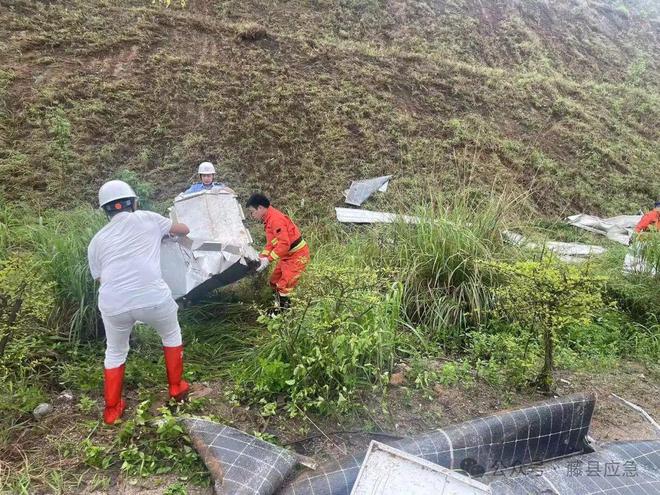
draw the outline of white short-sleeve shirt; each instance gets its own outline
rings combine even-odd
[[[171,220],[153,212],[139,210],[135,212],[123,212],[115,215],[93,238],[88,247],[88,260],[91,273],[94,279],[100,279],[101,283],[99,291],[99,307],[103,315],[111,316],[132,310],[161,304],[171,297],[171,291],[162,278],[160,259],[161,239],[168,234],[172,224]]]

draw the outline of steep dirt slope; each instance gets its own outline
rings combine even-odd
[[[652,1],[520,0],[379,1],[375,0],[191,1],[183,8],[174,1],[169,8],[146,0],[0,1],[0,189],[7,200],[26,199],[44,206],[67,204],[73,192],[77,200],[93,202],[97,186],[124,168],[155,184],[158,198],[166,198],[185,186],[199,160],[220,161],[224,178],[244,193],[261,188],[292,208],[299,208],[304,197],[306,212],[328,213],[351,178],[388,173],[396,174],[391,196],[405,205],[427,196],[429,190],[451,191],[465,184],[479,191],[494,188],[531,192],[530,205],[552,214],[582,210],[606,214],[646,207],[660,192],[658,173],[660,122],[658,5]]]

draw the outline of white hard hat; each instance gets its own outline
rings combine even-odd
[[[198,174],[216,174],[215,169],[212,163],[210,162],[203,162],[199,165],[198,170]]]
[[[101,207],[113,201],[124,198],[137,198],[137,196],[133,189],[126,182],[119,180],[112,180],[103,184],[99,190],[98,196],[99,198],[99,206]]]

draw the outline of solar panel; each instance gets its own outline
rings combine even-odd
[[[591,394],[576,394],[567,397],[549,400],[533,406],[473,420],[413,438],[389,442],[384,442],[398,449],[447,468],[462,470],[474,477],[535,462],[545,461],[573,454],[591,451],[585,441],[595,404],[595,396]],[[330,461],[315,471],[305,471],[283,487],[278,493],[285,495],[349,495],[365,455],[361,454]]]
[[[518,473],[506,472],[499,473],[500,480],[497,476],[491,476],[490,486],[494,495],[527,495],[531,493],[571,495],[647,495],[660,493],[660,440],[620,442],[605,445],[597,452],[561,459],[535,468],[521,469]]]
[[[288,451],[230,427],[209,421],[197,419],[185,419],[183,422],[196,448],[212,474],[216,484],[216,493],[229,493],[237,495],[270,495],[276,491],[297,464],[296,458]]]

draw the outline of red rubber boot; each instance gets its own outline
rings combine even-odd
[[[183,369],[183,345],[175,347],[163,347],[164,353],[167,376],[169,387],[169,396],[178,402],[186,399],[190,388],[189,383],[182,379]]]
[[[121,398],[122,392],[125,365],[123,364],[116,368],[108,369],[104,369],[104,396],[105,400],[104,419],[105,423],[110,424],[114,424],[123,414],[125,407],[125,401]]]

